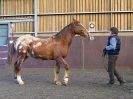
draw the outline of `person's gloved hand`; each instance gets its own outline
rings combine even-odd
[[[107,51],[105,47],[103,50],[103,55],[101,56],[106,56],[107,55]]]

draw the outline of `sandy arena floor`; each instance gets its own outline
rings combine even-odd
[[[123,86],[119,86],[119,83],[116,81],[115,85],[111,87],[107,86],[108,78],[107,72],[103,69],[94,69],[88,70],[76,69],[72,69],[71,72],[71,78],[70,82],[68,86],[58,86],[54,85],[53,80],[54,77],[53,68],[24,68],[23,71],[22,75],[24,82],[25,80],[25,85],[19,86],[13,79],[13,74],[12,69],[0,69],[0,99],[133,99],[133,91],[131,91],[133,88],[133,70],[120,70],[121,75],[123,75],[126,81],[126,84]],[[63,77],[63,70],[62,68],[61,77]]]

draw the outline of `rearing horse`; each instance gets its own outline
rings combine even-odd
[[[56,62],[55,73],[54,77],[54,81],[56,85],[61,85],[61,82],[59,77],[60,69],[61,64],[63,64],[65,69],[64,80],[64,85],[67,85],[69,81],[69,76],[70,70],[69,72],[70,67],[68,63],[66,62],[65,58],[67,57],[68,51],[69,48],[71,44],[73,39],[76,34],[84,37],[88,37],[88,30],[78,21],[74,19],[73,18],[73,22],[72,22],[68,25],[63,28],[60,32],[53,36],[45,39],[37,38],[29,35],[25,35],[18,38],[16,40],[10,48],[8,56],[9,61],[9,65],[11,65],[12,61],[12,57],[16,55],[14,54],[17,53],[17,59],[15,63],[14,64],[14,70],[15,78],[19,84],[24,84],[24,82],[21,77],[21,69],[20,65],[28,58],[28,56],[45,60],[55,60]]]

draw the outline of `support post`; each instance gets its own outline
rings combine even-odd
[[[38,3],[38,0],[34,0],[34,32],[35,34],[33,35],[37,36],[38,28],[38,18],[37,14],[38,6],[37,7]]]
[[[82,56],[83,54],[82,59],[82,68],[84,71],[85,67],[85,59],[83,58],[85,58],[84,54],[85,54],[84,50],[85,52],[84,44],[84,40],[82,38]]]

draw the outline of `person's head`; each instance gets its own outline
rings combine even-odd
[[[114,27],[111,27],[110,29],[110,33],[113,35],[117,35],[119,31],[118,32],[118,28]]]

